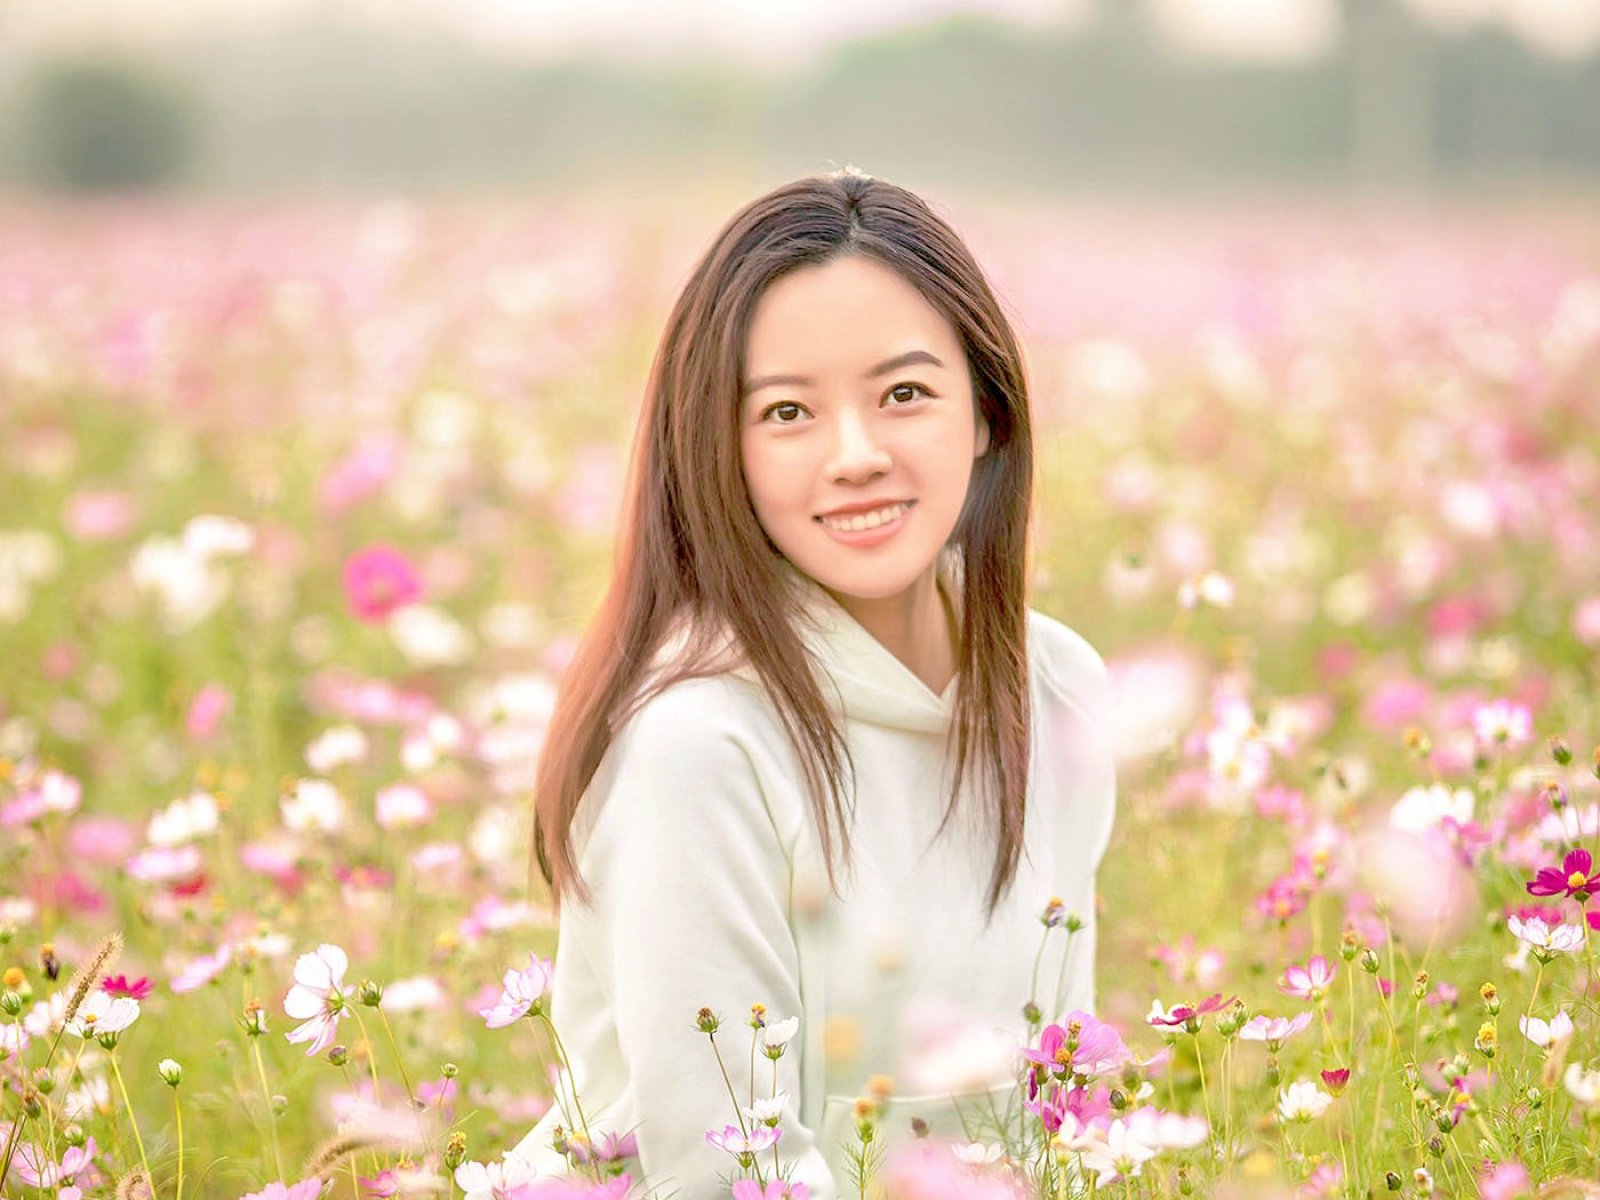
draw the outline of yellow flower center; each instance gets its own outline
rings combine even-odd
[[[1584,888],[1588,882],[1586,875],[1581,872],[1575,871],[1568,876],[1567,885],[1571,890],[1579,890]]]

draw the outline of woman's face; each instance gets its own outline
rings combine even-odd
[[[951,537],[965,501],[974,460],[988,449],[989,432],[975,408],[966,356],[952,327],[917,291],[890,268],[862,255],[792,270],[769,285],[756,304],[746,348],[741,415],[742,463],[753,507],[769,538],[794,566],[836,595],[871,600],[900,596],[923,579],[931,581],[937,556]],[[866,504],[879,512],[864,514],[873,522],[892,515],[890,523],[864,532],[830,528],[823,515]]]

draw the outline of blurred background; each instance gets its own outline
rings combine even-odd
[[[236,0],[63,0],[0,7],[0,162],[9,185],[87,190],[133,184],[238,192],[342,188],[439,192],[720,172],[765,181],[848,160],[927,185],[1076,191],[1396,188],[1469,193],[1592,186],[1600,165],[1600,9],[1598,0],[837,0],[752,4],[731,0]]]
[[[559,678],[606,582],[626,453],[661,325],[694,262],[735,209],[782,181],[850,164],[925,195],[970,244],[1015,324],[1027,358],[1037,457],[1034,606],[1080,630],[1109,660],[1117,701],[1105,721],[1120,758],[1118,828],[1100,878],[1103,1014],[1138,1030],[1152,1003],[1238,986],[1276,1003],[1270,983],[1289,956],[1334,952],[1345,923],[1372,944],[1448,886],[1449,920],[1404,931],[1423,958],[1386,969],[1405,985],[1436,948],[1461,996],[1515,969],[1492,925],[1573,833],[1548,812],[1552,782],[1592,840],[1600,791],[1588,763],[1600,710],[1600,0],[675,0],[0,0],[0,817],[0,963],[48,989],[37,962],[82,963],[107,931],[128,932],[122,970],[157,984],[124,1055],[145,1129],[171,1127],[157,1060],[184,1058],[195,1147],[259,1148],[217,1168],[210,1193],[230,1198],[283,1172],[259,1147],[309,1154],[361,1089],[285,1042],[281,1003],[295,956],[334,939],[357,977],[387,981],[397,1044],[431,1092],[483,1158],[514,1142],[550,1103],[535,1041],[482,1028],[505,967],[555,947],[548,897],[527,887],[529,790]],[[1402,822],[1453,837],[1443,863],[1395,864],[1357,847],[1363,826],[1390,843]],[[62,1110],[110,1144],[105,1070],[88,1055]],[[243,1042],[237,1004],[262,1001],[273,1036]],[[1258,1080],[1241,1111],[1272,1112],[1275,1089]],[[1475,1018],[1435,1049],[1468,1051]],[[828,1032],[829,1053],[854,1054],[845,1026]],[[1553,735],[1569,738],[1576,766],[1546,750]]]

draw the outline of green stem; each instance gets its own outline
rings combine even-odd
[[[117,1084],[130,1120],[146,1180],[153,1196],[155,1186],[153,1177],[150,1171],[143,1141],[119,1065],[113,1048],[108,1055]]]
[[[180,1104],[177,1089],[173,1088],[173,1094],[177,1140],[176,1177],[176,1189],[175,1200],[182,1200],[184,1175],[184,1138]]]
[[[597,1152],[598,1148],[583,1110],[575,1076],[563,1044],[549,1016],[539,1007],[535,1007],[535,1014],[545,1025],[561,1059],[568,1080],[574,1103],[589,1151],[589,1165],[598,1183],[601,1173]]]
[[[403,1058],[386,1015],[380,1005],[377,1010],[385,1030],[386,1036],[396,1060],[397,1066],[408,1095],[408,1100],[412,1101],[414,1108],[415,1098],[415,1093],[405,1068]]]
[[[262,1087],[273,1150],[275,1166],[279,1183],[285,1182],[278,1132],[276,1126],[276,1115],[260,1049],[259,1036],[247,1034],[250,1043],[259,1081]]]

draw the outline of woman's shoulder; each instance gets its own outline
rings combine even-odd
[[[1082,634],[1062,621],[1031,607],[1028,612],[1028,632],[1030,664],[1054,692],[1074,702],[1089,715],[1098,717],[1110,698],[1109,673],[1102,655]]]

